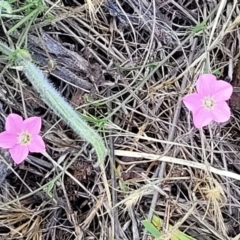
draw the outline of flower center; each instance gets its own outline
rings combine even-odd
[[[203,100],[203,104],[205,108],[209,110],[214,108],[215,102],[213,98],[209,97],[205,97]]]
[[[31,135],[30,134],[26,132],[23,132],[19,134],[18,138],[18,142],[23,145],[28,145],[30,143],[31,139]]]

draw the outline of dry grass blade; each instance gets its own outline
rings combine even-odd
[[[226,171],[220,170],[205,164],[205,163],[192,162],[188,160],[159,155],[153,154],[135,152],[129,151],[115,150],[115,154],[116,156],[127,157],[144,159],[148,159],[152,161],[156,161],[173,163],[187,166],[200,169],[214,173],[225,177],[229,177],[238,180],[240,180],[240,175]],[[148,160],[144,160],[142,161],[136,161],[128,163],[127,164],[145,163],[149,162]]]

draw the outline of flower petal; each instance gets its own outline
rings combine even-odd
[[[15,163],[18,164],[19,164],[24,161],[27,157],[29,153],[29,151],[27,147],[19,144],[17,145],[16,145],[12,148],[9,150],[12,158]]]
[[[207,97],[208,96],[212,96],[213,91],[214,93],[214,88],[217,83],[217,81],[216,77],[212,74],[203,74],[201,75],[200,75],[197,81],[197,92],[202,95]]]
[[[214,88],[214,91],[213,96],[217,103],[218,102],[225,101],[229,99],[231,97],[233,90],[233,89],[232,85],[222,80],[218,80]]]
[[[46,150],[44,141],[43,140],[41,136],[37,135],[33,136],[32,135],[32,139],[29,145],[28,146],[29,151],[32,152],[40,153],[45,151]]]
[[[220,102],[218,103],[217,103],[212,111],[213,120],[219,123],[228,121],[230,119],[231,113],[230,109],[227,103],[225,102]]]
[[[209,124],[213,119],[211,111],[207,110],[206,109],[202,107],[203,108],[199,108],[196,112],[193,112],[193,121],[196,128],[200,128],[205,126]]]
[[[18,145],[17,138],[17,134],[11,133],[7,132],[9,131],[5,131],[1,133],[0,134],[0,147],[5,148],[11,148],[15,146],[17,143]]]
[[[31,117],[23,121],[23,126],[25,131],[27,131],[32,135],[37,135],[40,131],[42,122],[40,117]]]
[[[184,103],[187,108],[191,111],[195,112],[197,110],[201,107],[202,107],[202,102],[203,98],[200,94],[196,93],[192,93],[194,94],[189,94],[184,97],[183,100]]]
[[[6,131],[13,133],[19,133],[22,129],[23,119],[20,115],[14,114],[9,114],[6,119]]]

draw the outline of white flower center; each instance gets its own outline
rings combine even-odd
[[[23,145],[28,145],[31,141],[31,135],[27,132],[23,132],[19,134],[18,138],[18,142]]]
[[[210,110],[214,108],[215,104],[215,102],[213,98],[209,97],[205,97],[203,100],[203,105],[206,109]]]

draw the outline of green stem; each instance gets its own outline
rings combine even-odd
[[[103,166],[104,161],[106,154],[106,149],[103,140],[97,132],[87,124],[73,108],[59,93],[48,80],[44,75],[41,70],[34,65],[34,64],[27,60],[19,53],[17,53],[17,62],[23,67],[23,71],[28,79],[36,90],[39,92],[44,102],[60,117],[71,127],[73,131],[93,145],[97,154],[99,163]],[[8,55],[14,54],[14,51],[0,41],[0,51]]]

